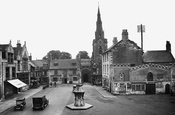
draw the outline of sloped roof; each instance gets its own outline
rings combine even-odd
[[[164,50],[154,50],[152,51],[147,51],[147,52],[143,54],[143,62],[148,63],[171,63],[175,61],[173,56],[171,52]]]
[[[105,51],[104,53],[106,53],[110,51],[116,47],[119,47],[123,45],[124,43],[123,39],[122,41],[121,39],[120,41],[115,44],[114,44]],[[133,48],[134,47],[138,49],[142,49],[133,41],[128,39],[126,45],[130,45],[131,47],[131,44]]]
[[[0,47],[1,51],[5,51],[6,47],[10,46],[8,45],[10,44],[0,44]]]
[[[75,69],[79,67],[79,61],[75,59],[55,59],[57,60],[52,60],[50,63],[50,69]]]
[[[45,60],[32,60],[31,62],[37,67],[43,67],[44,64],[47,64],[47,61]]]

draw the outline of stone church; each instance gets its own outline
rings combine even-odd
[[[107,50],[107,43],[108,43],[106,38],[104,36],[104,32],[103,30],[101,16],[99,6],[98,8],[97,19],[96,24],[95,39],[93,41],[92,48],[93,46],[92,59],[91,57],[92,65],[92,82],[95,84],[101,84],[102,78],[102,59],[101,57],[103,52]]]

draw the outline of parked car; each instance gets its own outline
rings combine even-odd
[[[33,110],[39,109],[43,109],[41,110],[45,109],[48,105],[49,104],[49,100],[47,99],[45,95],[40,95],[42,96],[33,97]]]
[[[26,106],[25,98],[23,97],[21,98],[17,98],[16,101],[16,106],[14,107],[14,111],[19,110],[24,110],[24,109]]]

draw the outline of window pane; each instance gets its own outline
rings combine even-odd
[[[136,85],[136,91],[140,91],[140,85]]]
[[[132,90],[135,91],[135,85],[132,85]]]

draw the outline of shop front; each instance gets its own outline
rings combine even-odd
[[[4,89],[5,94],[4,92],[5,96],[5,98],[7,98],[12,95],[14,94],[18,94],[18,92],[22,91],[22,87],[23,88],[28,85],[18,79],[14,79],[12,80],[8,80],[4,82],[4,86],[5,90]]]

